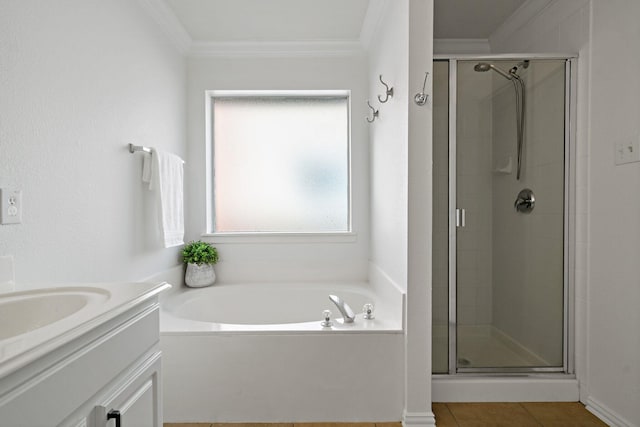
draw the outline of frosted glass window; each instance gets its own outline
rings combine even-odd
[[[350,230],[349,217],[349,123],[348,96],[225,96],[212,98],[212,124],[214,187],[214,232],[291,232],[296,233],[346,232]]]

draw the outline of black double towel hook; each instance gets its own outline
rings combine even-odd
[[[385,96],[384,100],[379,94],[378,96],[378,100],[382,103],[386,103],[389,99],[389,98],[393,97],[394,91],[393,87],[389,87],[383,80],[381,75],[379,75],[379,79],[381,83],[385,86]]]

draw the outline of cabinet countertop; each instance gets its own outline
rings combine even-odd
[[[6,322],[14,321],[14,325],[26,329],[17,334],[2,334],[2,325],[0,325],[0,379],[10,374],[121,314],[169,289],[171,285],[165,282],[150,283],[138,282],[121,282],[117,283],[29,284],[18,284],[16,292],[0,294],[0,311],[5,304],[5,314],[12,311],[8,309],[13,302],[15,308],[23,306],[35,309],[37,304],[27,305],[21,303],[30,300],[35,301],[50,311],[49,318],[58,319],[47,323],[41,324],[33,318],[42,314],[37,312],[15,312],[16,319],[2,319]],[[61,309],[67,302],[67,298],[74,306],[69,309],[70,313],[64,316],[56,312],[56,307],[60,304]],[[23,326],[18,323],[33,323]]]

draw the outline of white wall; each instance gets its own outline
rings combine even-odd
[[[370,174],[371,188],[371,261],[375,268],[384,272],[388,278],[402,288],[406,290],[407,272],[408,149],[408,37],[408,1],[387,1],[382,12],[384,19],[377,28],[369,46],[369,88],[367,98],[375,108],[379,110],[379,117],[369,125],[371,168]],[[379,81],[380,74],[385,82],[394,88],[394,97],[382,105],[376,97],[384,92],[384,88]]]
[[[434,418],[431,409],[431,309],[432,148],[432,77],[428,80],[426,89],[430,101],[422,107],[413,102],[414,94],[421,90],[425,72],[432,74],[433,46],[433,0],[381,1],[381,18],[368,47],[369,57],[369,98],[381,114],[370,127],[371,153],[371,257],[372,279],[382,276],[407,291],[405,354],[405,406],[403,418],[404,425],[434,425]],[[394,97],[384,104],[378,103],[377,96],[383,88],[378,79],[379,74],[394,87]]]
[[[432,180],[433,172],[432,161],[432,78],[429,79],[425,89],[429,97],[429,102],[421,106],[413,102],[414,95],[421,90],[425,73],[433,74],[433,0],[409,0],[409,43],[408,94],[409,98],[408,135],[408,247],[406,345],[406,398],[403,425],[435,425],[435,419],[431,410],[431,377],[432,363],[431,359],[432,255],[432,214],[433,210],[432,195],[433,191]]]
[[[616,167],[614,163],[614,147],[616,142],[640,137],[640,86],[637,76],[640,60],[628,47],[640,44],[640,30],[636,22],[640,12],[640,3],[632,0],[599,1],[573,0],[569,1],[554,1],[527,23],[514,19],[491,39],[494,52],[518,51],[525,52],[579,52],[578,87],[578,112],[576,181],[575,270],[576,371],[581,384],[581,399],[592,410],[612,425],[640,426],[640,365],[640,339],[637,332],[640,316],[637,308],[640,298],[638,258],[640,260],[640,200],[628,195],[637,193],[640,170],[639,162]],[[528,5],[533,6],[540,2],[530,1]]]
[[[369,216],[368,147],[366,121],[366,59],[364,55],[340,57],[264,57],[190,58],[188,69],[188,162],[191,166],[186,172],[187,186],[187,240],[200,239],[206,231],[205,200],[205,90],[283,90],[338,89],[351,90],[352,218],[353,231],[357,234],[355,242],[261,242],[259,237],[250,241],[222,242],[212,239],[220,254],[220,261],[216,268],[218,279],[225,282],[250,281],[276,281],[367,280],[367,263],[369,251]]]
[[[71,0],[67,1],[1,0],[0,5],[0,177],[0,186],[11,186],[23,190],[23,222],[19,225],[0,225],[0,254],[13,254],[16,258],[16,281],[106,281],[139,279],[178,263],[177,249],[165,250],[158,245],[150,228],[150,199],[140,180],[142,158],[129,154],[126,144],[130,142],[155,146],[184,156],[185,112],[185,63],[138,4],[129,0]]]
[[[640,3],[634,0],[617,0],[606,2],[592,1],[591,66],[590,145],[588,185],[589,197],[589,221],[587,232],[589,236],[587,308],[588,324],[588,406],[611,411],[619,425],[640,425],[640,335],[637,330],[640,323],[640,263],[640,199],[631,195],[637,195],[640,181],[640,162],[619,166],[614,165],[614,143],[640,139],[640,83],[637,72],[640,68],[640,57],[628,47],[640,45],[640,30],[637,19],[640,15]]]

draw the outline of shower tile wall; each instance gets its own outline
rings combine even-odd
[[[503,165],[510,156],[514,165],[513,173],[493,176],[493,310],[493,325],[542,360],[543,364],[562,365],[563,254],[564,94],[564,61],[537,61],[522,73],[527,85],[524,166],[520,182],[515,179],[516,156],[514,98],[512,84],[497,75],[493,77],[496,90],[493,99],[494,122],[493,167]],[[522,188],[530,188],[535,192],[536,204],[534,211],[527,215],[514,213],[513,203]]]
[[[492,320],[492,169],[492,87],[486,84],[487,75],[473,71],[473,63],[459,62],[458,76],[464,76],[458,80],[457,122],[457,207],[466,209],[466,226],[458,228],[457,275],[457,319],[460,326],[481,326],[491,324]]]

